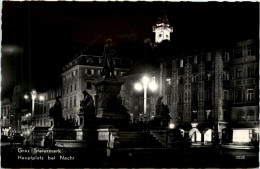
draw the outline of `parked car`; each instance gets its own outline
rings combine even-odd
[[[23,138],[20,133],[16,133],[12,136],[11,136],[10,140],[10,144],[13,145],[15,143],[19,143],[23,145],[24,140],[24,136]]]

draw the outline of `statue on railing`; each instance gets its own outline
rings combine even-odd
[[[169,116],[169,109],[167,105],[164,105],[163,101],[162,103],[163,96],[160,96],[157,101],[155,106],[156,108],[156,116]]]
[[[53,107],[50,108],[49,113],[50,117],[52,117],[54,121],[54,125],[55,127],[60,126],[61,126],[62,120],[63,122],[62,111],[62,106],[60,100],[61,97],[59,95],[57,98],[56,96],[56,101]]]
[[[80,112],[86,114],[95,114],[95,110],[94,101],[90,94],[85,90],[82,92],[84,96],[83,100],[80,101]]]
[[[104,52],[103,57],[104,55],[103,69],[101,73],[101,75],[107,77],[114,76],[114,67],[113,56],[115,55],[115,51],[113,46],[112,45],[112,39],[108,39],[107,38],[106,43],[104,47]]]

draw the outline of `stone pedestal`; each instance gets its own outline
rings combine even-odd
[[[155,116],[152,122],[152,127],[154,128],[167,129],[169,126],[170,118],[171,120],[170,116]]]
[[[121,85],[124,83],[116,78],[117,77],[111,76],[113,77],[102,77],[95,82],[94,84],[96,88],[96,96],[95,100],[97,117],[98,124],[103,125],[113,125],[119,128],[129,123],[130,118],[128,117],[129,115],[126,110],[122,104],[119,93],[120,93]]]
[[[52,134],[53,145],[57,146],[58,147],[86,147],[90,146],[96,142],[97,138],[97,133],[96,131],[92,129],[82,128],[54,128],[51,130]]]
[[[114,128],[114,126],[110,125],[101,125],[103,126],[98,126],[97,130],[98,136],[98,141],[100,142],[104,142],[106,143],[106,147],[111,148],[116,148],[120,147],[120,145],[117,134],[118,130],[119,129]]]

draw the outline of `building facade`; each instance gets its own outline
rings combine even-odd
[[[10,120],[11,118],[11,100],[9,98],[5,98],[2,100],[1,113],[1,134],[6,136],[10,136],[9,129],[11,126]]]
[[[75,120],[79,122],[78,115],[77,115],[79,111],[80,107],[80,102],[83,98],[82,91],[86,90],[94,99],[96,94],[95,88],[93,84],[97,79],[101,77],[101,73],[103,66],[103,56],[84,55],[80,55],[75,59],[70,62],[64,66],[62,75],[62,97],[63,113],[63,117],[67,120]],[[132,60],[125,58],[113,58],[115,67],[114,73],[119,79],[125,73],[127,72],[132,64]]]
[[[251,133],[258,124],[258,105],[257,101],[258,85],[258,74],[255,73],[258,68],[258,62],[256,62],[256,48],[254,42],[250,40],[249,41],[238,43],[234,50],[222,51],[221,50],[202,53],[195,53],[187,56],[176,58],[162,62],[160,66],[160,95],[164,96],[164,102],[170,109],[170,114],[173,122],[186,133],[192,141],[212,141],[214,136],[222,140],[238,142],[239,141],[231,130],[225,131],[235,124],[239,123],[241,128],[251,127],[252,131],[249,130],[245,132]]]

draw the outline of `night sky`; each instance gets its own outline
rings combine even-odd
[[[86,54],[90,54],[101,55],[106,38],[112,38],[114,45],[118,52],[118,57],[132,57],[135,61],[140,57],[138,47],[143,44],[144,39],[149,38],[154,42],[154,34],[151,27],[155,25],[157,18],[161,16],[163,12],[167,13],[170,24],[174,30],[171,36],[171,43],[172,47],[176,53],[186,52],[204,49],[212,49],[221,47],[231,45],[235,42],[252,38],[258,39],[259,25],[259,7],[258,3],[196,3],[150,2],[144,3],[138,2],[133,3],[127,2],[116,3],[112,2],[99,3],[89,2],[3,2],[2,17],[2,58],[1,62],[2,70],[2,88],[1,97],[11,97],[14,85],[20,84],[25,92],[29,91],[33,88],[41,92],[55,86],[59,83],[62,68],[67,62],[84,49]]]

